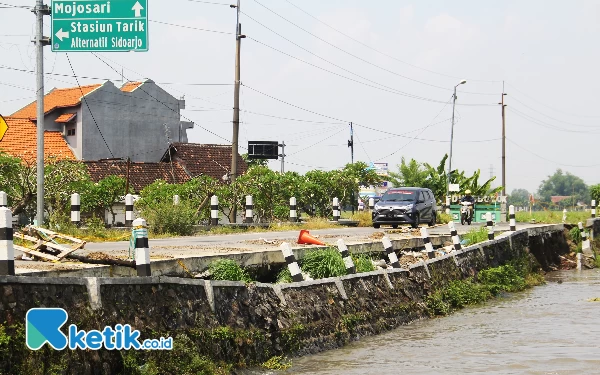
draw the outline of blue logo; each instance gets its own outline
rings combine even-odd
[[[64,309],[56,308],[35,308],[29,310],[26,315],[26,346],[32,350],[40,350],[47,342],[54,350],[63,350],[68,346],[70,350],[82,349],[98,350],[103,348],[109,350],[170,350],[174,347],[172,337],[156,339],[147,339],[140,342],[140,332],[134,329],[128,324],[118,324],[114,327],[106,326],[102,331],[94,330],[87,331],[78,329],[77,325],[71,324],[68,328],[68,337],[60,330],[68,319],[68,314]]]
[[[63,309],[57,308],[35,308],[29,310],[26,315],[26,344],[29,349],[34,350],[38,350],[46,343],[56,350],[61,350],[65,349],[68,343],[68,339],[59,329],[67,322],[68,316],[67,312]]]

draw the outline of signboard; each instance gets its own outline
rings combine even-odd
[[[248,141],[248,159],[270,159],[277,160],[279,156],[279,143],[276,141]]]
[[[7,123],[4,118],[0,114],[0,140],[1,142],[3,138],[8,129],[8,127]]]
[[[148,23],[147,0],[80,0],[70,1],[52,0],[52,52],[107,52],[148,51]]]
[[[388,176],[389,166],[388,168],[388,163],[373,163],[375,168],[376,168],[376,173],[381,176]]]

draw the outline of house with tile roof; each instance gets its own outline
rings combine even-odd
[[[206,175],[218,180],[222,180],[223,176],[228,175],[231,169],[232,149],[230,145],[201,144],[189,143],[180,143],[176,142],[171,144],[163,156],[161,161],[166,163],[173,162],[180,164],[187,174],[192,178],[202,175]],[[248,166],[244,159],[238,153],[238,166],[237,175],[242,175],[247,171]]]
[[[44,108],[44,127],[47,134],[58,143],[62,137],[60,151],[70,150],[71,156],[78,160],[98,160],[110,158],[130,158],[135,162],[159,162],[165,151],[172,142],[187,142],[187,130],[193,127],[192,123],[181,121],[180,113],[185,107],[185,102],[174,97],[150,80],[140,82],[128,82],[119,88],[109,81],[99,84],[63,89],[54,89],[45,95]],[[22,129],[27,134],[32,125],[34,130],[37,117],[37,103],[33,102],[9,117],[14,124],[12,131],[17,133]],[[6,149],[10,154],[13,148],[19,149],[26,145],[13,144],[20,139],[14,138],[9,143],[5,137],[0,144],[0,149]],[[35,145],[35,130],[32,139],[26,138]]]

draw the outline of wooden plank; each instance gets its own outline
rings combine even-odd
[[[22,234],[17,234],[16,237],[22,239],[35,243],[36,243],[36,249],[39,249],[39,247],[44,246],[54,249],[62,253],[63,252],[71,252],[74,250],[70,247],[67,247],[60,245],[44,240],[26,235]]]
[[[35,227],[31,226],[30,228],[48,235],[53,236],[53,238],[57,238],[56,237],[71,241],[78,244],[85,244],[85,241],[72,237],[55,232],[52,231],[44,228]]]
[[[53,261],[59,261],[60,259],[52,255],[43,253],[24,247],[17,245],[13,245],[15,249],[24,253],[31,255],[48,260]]]

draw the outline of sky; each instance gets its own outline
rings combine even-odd
[[[498,2],[471,0],[442,1],[274,0],[241,0],[242,46],[240,152],[245,153],[248,140],[286,141],[285,171],[332,170],[350,163],[350,121],[354,127],[355,161],[387,163],[394,172],[402,157],[436,165],[450,149],[453,88],[457,85],[452,167],[471,172],[480,169],[482,177],[498,176],[496,186],[500,185],[502,145],[501,95],[504,89],[506,109],[506,180],[508,192],[521,187],[535,192],[543,180],[560,168],[583,178],[587,184],[600,184],[600,163],[597,156],[600,134],[600,113],[596,110],[600,97],[600,48],[600,1],[508,0]],[[188,132],[190,142],[228,144],[232,136],[232,121],[236,10],[223,0],[148,0],[150,49],[144,53],[99,53],[111,68],[89,53],[69,53],[73,72],[64,53],[52,53],[47,46],[45,54],[46,90],[56,87],[72,87],[78,85],[74,75],[99,79],[78,78],[81,84],[150,78],[175,96],[186,98],[182,120],[195,122],[195,128]],[[35,31],[35,17],[28,9],[4,8],[8,4],[23,6],[34,5],[35,0],[0,0],[0,115],[9,115],[35,99],[35,75],[27,71],[35,70],[35,49],[30,41]],[[269,167],[279,171],[280,161],[271,161]],[[50,35],[50,17],[46,17],[46,36]]]

